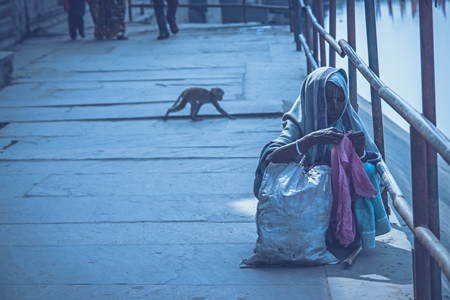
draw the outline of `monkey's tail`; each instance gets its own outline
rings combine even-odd
[[[180,102],[182,98],[184,92],[182,93],[181,93],[175,102],[172,106],[171,108],[173,108],[177,106]]]

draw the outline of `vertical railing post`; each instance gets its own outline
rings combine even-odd
[[[311,43],[312,45],[311,38],[311,21],[308,13],[306,13],[305,16],[305,35],[307,44],[310,50],[311,48],[312,50]],[[307,73],[309,74],[312,70],[312,66],[309,60],[307,58]],[[305,1],[305,3],[303,3],[307,6],[308,5],[308,1],[306,0]]]
[[[289,21],[290,27],[290,32],[294,32],[295,22],[294,13],[293,4],[293,0],[288,0],[289,16],[290,23]]]
[[[304,14],[303,10],[300,4],[299,0],[295,0],[298,17],[298,22],[299,34],[304,32],[306,18]],[[300,42],[300,49],[298,50],[301,50],[301,46],[302,44]]]
[[[336,0],[330,0],[329,5],[329,32],[331,36],[335,39],[336,39]],[[336,53],[330,44],[329,51],[329,64],[332,68],[336,66]]]
[[[318,44],[318,32],[314,26],[312,26],[312,30],[313,36],[312,41],[313,45],[312,50],[313,48],[313,54],[314,58],[317,63],[319,62],[319,56],[318,51],[319,53]],[[313,15],[316,16],[317,14],[317,4],[318,4],[316,0],[313,0],[312,7]]]
[[[365,3],[366,27],[367,39],[368,52],[369,66],[373,73],[379,77],[379,63],[378,56],[377,37],[376,24],[375,11],[374,0],[366,0]],[[372,117],[373,119],[374,136],[375,142],[384,159],[384,142],[383,127],[382,114],[381,101],[377,90],[371,86]]]
[[[374,0],[366,0],[365,3],[366,28],[368,52],[369,66],[373,73],[379,77],[379,63],[378,56],[377,35],[376,26],[375,7]],[[377,90],[371,86],[372,121],[373,122],[374,140],[383,158],[385,158],[384,139],[382,109],[380,97]],[[390,215],[390,209],[388,203],[387,191],[383,190],[382,197],[385,209],[388,215]]]
[[[128,0],[128,10],[129,20],[131,23],[132,19],[132,13],[131,0]]]
[[[355,0],[347,0],[347,36],[349,45],[356,51],[356,46],[355,13]],[[349,96],[350,102],[356,112],[358,112],[357,91],[357,76],[356,67],[348,60],[349,82]]]
[[[422,108],[424,116],[432,123],[436,126],[435,80],[434,59],[433,15],[432,14],[432,1],[428,1],[420,0],[419,2],[421,61],[422,102]],[[428,209],[428,227],[439,240],[440,237],[439,203],[438,186],[438,177],[437,154],[435,150],[427,143],[426,148],[427,187]],[[441,275],[441,271],[434,259],[430,258],[430,285],[431,299],[442,299]]]
[[[320,39],[320,65],[322,66],[327,66],[326,55],[325,41],[323,38],[319,37]],[[318,21],[321,26],[324,27],[324,21],[323,4],[323,0],[317,0],[317,7]]]
[[[243,9],[243,13],[244,23],[247,23],[248,22],[247,13],[247,7],[246,0],[242,0]]]
[[[410,126],[411,169],[412,181],[413,219],[414,227],[422,226],[427,228],[428,224],[428,206],[427,183],[426,148],[426,143],[424,139],[414,127]],[[414,273],[414,299],[429,300],[431,295],[430,286],[430,261],[431,257],[426,249],[415,236],[414,241],[413,263]]]
[[[294,25],[294,38],[296,45],[296,51],[301,51],[301,44],[299,36],[302,32],[301,21],[302,23],[302,16],[300,7],[299,2],[298,0],[289,0],[291,1],[294,18],[293,27]]]
[[[142,2],[138,3],[140,4],[140,15],[144,15],[144,3]]]

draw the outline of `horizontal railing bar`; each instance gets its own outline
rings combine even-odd
[[[382,160],[381,162],[377,164],[377,170],[381,177],[391,197],[394,206],[413,234],[427,250],[443,271],[448,279],[450,279],[450,254],[435,235],[427,228],[420,226],[414,228],[413,221],[413,213],[411,207],[401,192],[387,166]]]
[[[400,215],[412,232],[414,231],[413,213],[410,205],[402,193],[395,180],[384,161],[382,161],[377,164],[377,170],[381,177],[383,182],[385,185],[391,197],[394,206]]]
[[[225,7],[241,7],[245,6],[245,7],[266,9],[287,10],[291,10],[288,6],[268,5],[246,4],[233,3],[215,4],[207,4],[194,3],[190,4],[179,4],[178,7],[214,7],[218,8]],[[130,7],[141,8],[139,7],[152,8],[155,6],[152,4],[145,4],[141,3],[143,4],[131,4]]]
[[[426,140],[444,159],[450,165],[450,140],[444,134],[419,112],[382,82],[372,71],[357,54],[353,49],[345,40],[341,39],[339,44],[348,57],[370,84],[373,87],[377,90],[379,95],[402,117],[422,135]]]
[[[331,46],[341,57],[345,57],[345,53],[342,50],[338,43],[322,26],[318,21],[312,11],[310,6],[304,4],[303,0],[299,0],[302,9],[306,11],[308,15],[312,22],[313,26],[317,29],[319,33]]]
[[[430,254],[434,259],[442,270],[448,279],[450,279],[450,254],[448,251],[438,238],[434,235],[432,231],[425,227],[419,226],[415,228],[414,233],[416,237],[423,246],[427,249]]]
[[[314,58],[312,53],[309,47],[305,38],[301,33],[299,36],[299,39],[305,52],[305,54],[308,60],[311,64],[311,66],[314,70],[318,68],[318,65]]]

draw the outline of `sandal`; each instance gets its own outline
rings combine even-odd
[[[157,38],[159,40],[165,39],[169,38],[169,33],[165,32],[161,32]]]
[[[174,22],[170,22],[169,24],[171,32],[174,34],[176,34],[179,30],[177,24]]]

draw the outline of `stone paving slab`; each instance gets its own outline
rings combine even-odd
[[[298,284],[298,278],[302,278],[303,285],[324,284],[323,268],[282,268],[268,270],[260,269],[239,269],[240,257],[245,257],[252,245],[246,244],[217,244],[195,245],[190,243],[175,245],[113,245],[97,246],[93,245],[53,246],[31,246],[27,247],[15,246],[2,247],[1,263],[8,270],[6,275],[0,279],[2,284],[42,284],[46,285],[87,284],[113,284],[117,285],[130,284],[151,284],[160,285],[168,283],[186,285],[223,285],[226,277],[226,286],[241,285],[285,284],[293,285]],[[28,265],[25,273],[24,266],[19,261],[28,260]]]
[[[130,195],[134,196],[143,195],[167,195],[184,193],[198,195],[210,195],[228,193],[232,192],[240,194],[251,190],[253,182],[253,176],[239,176],[235,173],[209,173],[206,177],[205,174],[186,173],[186,174],[177,173],[164,175],[160,174],[137,174],[133,176],[119,174],[121,173],[110,174],[64,175],[52,174],[48,176],[36,186],[27,192],[25,196],[30,197],[39,197],[46,196],[63,197],[110,196],[125,196]],[[98,182],[101,182],[100,187]]]
[[[254,214],[256,210],[256,201],[251,194],[218,194],[214,195],[180,194],[166,194],[151,196],[128,195],[124,196],[99,196],[67,197],[46,196],[22,198],[13,200],[5,198],[0,198],[0,206],[2,210],[4,224],[40,224],[103,223],[170,222],[187,222],[191,221],[206,222],[254,222]],[[42,207],[43,211],[35,211]]]
[[[169,135],[183,133],[189,136],[196,135],[220,138],[217,133],[230,135],[235,134],[251,134],[256,136],[261,135],[266,135],[263,137],[258,137],[258,142],[263,142],[267,141],[267,135],[271,135],[271,137],[277,137],[282,127],[281,118],[255,118],[246,121],[245,123],[241,120],[235,120],[231,121],[226,118],[219,118],[217,119],[209,119],[204,122],[193,122],[190,120],[173,120],[162,122],[159,120],[132,120],[116,122],[115,121],[65,122],[57,123],[58,126],[51,122],[40,122],[29,124],[24,122],[20,123],[11,123],[7,125],[0,130],[0,137],[6,139],[11,139],[17,137],[44,137],[53,138],[75,136],[90,138],[107,135],[122,136],[134,135],[154,136],[160,136],[162,132]],[[252,123],[251,128],[243,127],[248,122]]]
[[[162,118],[175,101],[173,100],[166,103],[146,104],[122,105],[90,106],[77,106],[33,108],[23,108],[19,110],[15,108],[2,108],[0,112],[0,118],[6,122],[47,121],[84,121],[128,119],[153,119],[157,118],[162,120]],[[279,102],[263,104],[250,102],[245,104],[243,101],[236,102],[224,100],[220,103],[222,108],[231,115],[248,115],[248,109],[252,109],[254,115],[282,115],[283,107]],[[198,116],[200,118],[212,117],[217,118],[225,118],[211,105],[204,105],[200,110]],[[190,110],[189,105],[181,111],[169,114],[169,118],[173,116],[181,116],[185,119],[190,119]]]
[[[29,224],[2,226],[1,233],[7,238],[0,241],[1,245],[34,246],[52,246],[61,245],[65,246],[76,245],[121,245],[125,244],[142,245],[153,245],[206,244],[222,243],[229,244],[248,244],[256,238],[254,219],[250,219],[246,222],[206,222],[197,222],[192,224],[188,221],[170,222],[143,222],[116,223],[112,222],[106,223],[99,222],[70,224],[66,222],[62,224]],[[86,232],[81,236],[79,232]],[[179,234],[166,234],[170,232]]]
[[[24,285],[22,290],[13,286],[4,286],[4,292],[0,291],[0,296],[4,296],[7,299],[12,299],[33,300],[37,298],[42,299],[56,299],[62,297],[69,300],[82,298],[89,299],[101,299],[120,300],[133,298],[142,299],[224,299],[219,295],[237,295],[238,299],[278,299],[295,300],[299,298],[299,294],[305,300],[329,299],[329,291],[321,288],[322,284],[304,284],[300,283],[293,285],[265,285],[261,284],[249,285],[200,285],[196,286],[188,285],[175,285],[171,284],[159,285],[146,285],[142,284],[134,285],[38,285]]]

